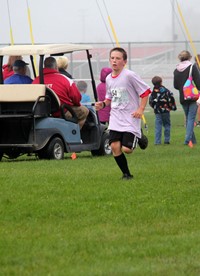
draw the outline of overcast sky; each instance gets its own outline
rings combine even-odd
[[[35,43],[66,43],[70,42],[74,43],[87,42],[115,42],[111,28],[108,19],[108,15],[113,23],[115,33],[120,42],[163,41],[167,41],[172,40],[172,33],[178,34],[178,40],[184,40],[186,36],[184,36],[184,29],[179,12],[178,13],[176,2],[179,3],[183,16],[190,34],[193,40],[200,40],[199,18],[200,12],[199,0],[182,0],[178,1],[172,0],[94,0],[24,0],[0,0],[1,11],[0,22],[1,26],[0,31],[0,44],[4,44],[10,43],[10,25],[13,33],[14,43],[31,43],[30,30],[28,19],[27,4],[30,8],[33,37]],[[175,3],[174,24],[172,14],[173,1]]]

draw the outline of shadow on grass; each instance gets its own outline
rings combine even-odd
[[[22,155],[16,158],[10,158],[7,156],[3,156],[1,163],[2,162],[19,162],[42,161],[55,161],[72,160],[71,155],[73,153],[66,153],[64,157],[65,158],[61,160],[45,159],[40,159],[36,154],[26,155]],[[77,153],[77,158],[80,159],[96,159],[100,157],[102,158],[106,158],[113,155],[105,156],[94,156],[89,152],[86,152],[82,153]]]

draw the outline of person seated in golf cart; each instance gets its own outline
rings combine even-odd
[[[22,56],[9,56],[8,59],[7,63],[2,66],[3,80],[4,80],[9,77],[13,75],[14,73],[13,69],[13,65],[16,60],[22,60]]]
[[[60,100],[61,104],[66,104],[70,106],[76,114],[80,128],[83,126],[89,113],[89,109],[80,103],[81,99],[81,94],[73,80],[68,78],[62,74],[59,73],[56,60],[54,57],[50,56],[45,59],[44,63],[44,67],[43,71],[44,75],[44,83],[56,93]],[[33,84],[39,84],[40,80],[38,76],[33,80]],[[72,117],[72,115],[68,110],[65,114],[66,118],[68,118]],[[58,114],[54,114],[55,117],[59,117],[61,115],[57,113]]]
[[[14,62],[13,67],[14,74],[4,80],[4,84],[31,84],[33,80],[27,75],[27,65],[29,65],[28,63],[24,62],[25,61],[19,59]]]
[[[66,76],[71,79],[73,78],[72,76],[67,70],[69,62],[69,59],[65,56],[60,56],[62,57],[58,57],[57,62],[58,69],[60,73]]]

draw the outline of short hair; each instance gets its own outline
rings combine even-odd
[[[127,58],[127,53],[123,48],[119,47],[114,47],[114,48],[110,50],[110,54],[109,54],[111,57],[112,52],[117,51],[121,53],[122,53],[123,57],[123,61],[124,59],[126,62]]]
[[[57,59],[57,63],[58,69],[62,69],[60,68],[64,69],[67,69],[69,63],[69,59],[65,56],[62,56]]]
[[[181,62],[184,61],[189,60],[193,57],[192,56],[189,51],[185,50],[184,50],[180,52],[178,56],[178,58]]]
[[[152,84],[156,87],[160,87],[162,83],[162,78],[158,76],[154,76],[152,79]]]
[[[79,90],[80,91],[86,91],[87,87],[87,83],[84,81],[79,81],[77,82],[77,86]]]
[[[47,57],[44,62],[44,67],[46,68],[57,69],[57,63],[55,58],[50,56],[51,57]]]

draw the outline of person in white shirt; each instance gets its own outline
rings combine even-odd
[[[116,162],[123,174],[122,179],[129,180],[133,178],[133,176],[129,170],[127,160],[124,153],[129,154],[135,149],[138,143],[142,149],[147,148],[148,140],[146,139],[142,139],[141,126],[141,118],[148,101],[148,97],[151,92],[150,87],[135,73],[125,68],[127,61],[127,53],[122,47],[116,47],[110,50],[110,64],[113,72],[106,78],[106,96],[104,102],[97,102],[95,105],[97,111],[111,104],[111,108],[109,124],[110,138],[109,142],[111,146],[112,152]]]

